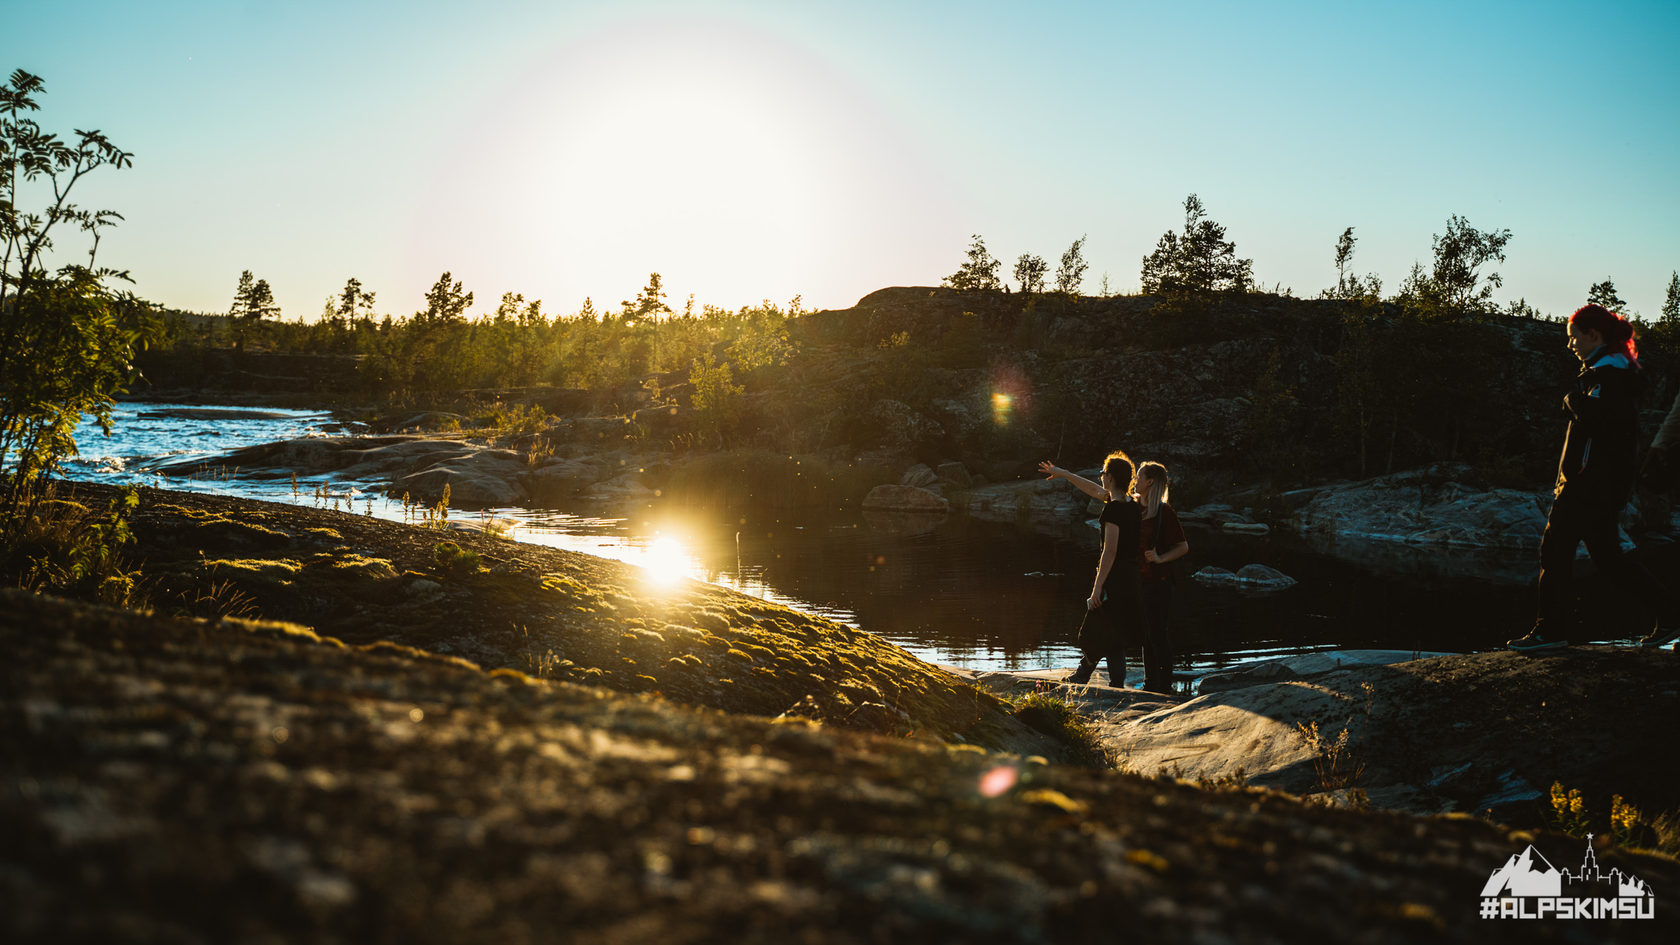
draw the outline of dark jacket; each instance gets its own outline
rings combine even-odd
[[[1583,489],[1587,496],[1622,506],[1630,495],[1636,470],[1638,434],[1637,405],[1643,382],[1636,364],[1620,352],[1601,345],[1584,362],[1575,389],[1566,396],[1563,409],[1569,423],[1555,487],[1561,492],[1567,484],[1573,493]]]

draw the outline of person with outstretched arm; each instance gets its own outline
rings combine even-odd
[[[1106,456],[1099,484],[1046,461],[1038,467],[1049,479],[1065,479],[1088,495],[1105,501],[1099,520],[1102,530],[1102,545],[1098,565],[1078,637],[1082,657],[1079,666],[1065,681],[1086,684],[1099,662],[1107,658],[1111,685],[1124,688],[1126,663],[1125,642],[1136,634],[1141,621],[1140,572],[1141,511],[1131,494],[1135,469],[1126,453],[1116,450]]]

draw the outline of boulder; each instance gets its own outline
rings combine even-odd
[[[1014,524],[1052,535],[1078,534],[1088,506],[1088,497],[1063,483],[1043,480],[1030,480],[994,484],[971,489],[958,498],[958,510],[976,519]]]
[[[912,486],[896,485],[880,485],[871,490],[863,503],[863,509],[905,512],[945,513],[950,508],[947,500],[925,489]]]
[[[449,488],[451,505],[465,507],[501,507],[527,504],[530,495],[520,480],[529,467],[522,456],[507,450],[481,450],[474,453],[446,461],[396,479],[388,489],[388,495],[399,496],[405,494],[427,505],[440,500],[445,486]]]
[[[1550,505],[1550,492],[1481,487],[1470,482],[1474,475],[1467,465],[1441,464],[1428,468],[1310,490],[1310,497],[1292,516],[1297,530],[1305,536],[1364,539],[1419,545],[1443,545],[1536,551]]]
[[[1353,667],[1390,665],[1414,659],[1450,655],[1436,652],[1426,653],[1404,650],[1325,650],[1255,661],[1206,674],[1196,681],[1196,691],[1202,695],[1254,686],[1304,679],[1325,673]]]
[[[944,512],[883,510],[866,508],[862,512],[862,517],[872,533],[897,537],[912,537],[932,532],[947,519]]]
[[[924,464],[919,464],[908,469],[900,480],[900,485],[921,488],[927,488],[939,482],[939,477],[931,468]]]
[[[1192,578],[1201,583],[1213,586],[1231,586],[1247,591],[1268,592],[1282,590],[1298,583],[1294,579],[1270,567],[1258,564],[1249,564],[1234,572],[1218,567],[1206,567],[1194,573]]]
[[[665,404],[641,409],[634,412],[630,418],[637,430],[647,436],[658,437],[669,437],[693,428],[696,413],[692,408],[671,404]]]
[[[933,471],[939,479],[948,483],[958,489],[967,489],[972,487],[973,483],[972,475],[961,462],[946,462],[941,464]]]
[[[579,497],[599,501],[641,501],[653,498],[657,495],[657,491],[642,482],[640,473],[636,471],[628,471],[609,479],[597,482],[582,489]]]

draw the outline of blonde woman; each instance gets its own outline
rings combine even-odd
[[[1145,462],[1137,469],[1136,490],[1141,513],[1140,544],[1140,592],[1144,634],[1145,690],[1169,694],[1172,689],[1173,650],[1168,624],[1173,578],[1169,564],[1190,552],[1187,537],[1176,513],[1169,504],[1170,483],[1167,471],[1159,462]]]
[[[1127,638],[1135,636],[1140,622],[1139,601],[1140,556],[1140,511],[1131,494],[1134,472],[1133,464],[1123,451],[1112,451],[1105,459],[1099,484],[1046,461],[1038,466],[1048,479],[1065,479],[1090,496],[1105,501],[1099,519],[1102,529],[1102,551],[1077,640],[1083,655],[1078,668],[1066,681],[1087,684],[1097,664],[1107,657],[1111,686],[1124,688],[1126,661],[1124,646]]]

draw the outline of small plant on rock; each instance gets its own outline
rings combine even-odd
[[[481,569],[480,557],[476,552],[463,548],[454,541],[442,541],[433,547],[433,559],[443,578],[461,578],[475,573]]]
[[[1012,715],[1029,726],[1066,744],[1080,763],[1093,767],[1114,767],[1114,759],[1103,745],[1097,729],[1072,703],[1046,692],[1036,691],[1011,701]]]
[[[1307,749],[1313,756],[1311,760],[1321,790],[1325,792],[1340,791],[1353,788],[1365,770],[1364,760],[1358,758],[1351,732],[1356,721],[1351,715],[1341,730],[1333,739],[1321,734],[1318,720],[1297,723],[1297,730]],[[1365,697],[1360,723],[1361,732],[1367,730],[1374,700],[1374,687],[1367,682],[1360,685]]]

